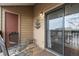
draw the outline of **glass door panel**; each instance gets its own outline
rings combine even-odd
[[[62,9],[57,10],[53,12],[48,13],[47,16],[47,48],[52,50],[60,54],[64,55],[68,56],[66,55],[71,56],[79,56],[79,4],[66,4],[65,7],[65,9],[62,8]]]
[[[66,49],[64,51],[65,55],[74,55],[72,56],[77,55],[79,55],[79,4],[67,4],[65,7],[65,45],[64,49]]]
[[[54,51],[60,54],[64,54],[63,53],[64,48],[63,50],[64,46],[63,33],[64,25],[63,21],[64,11],[63,9],[59,9],[59,10],[53,12],[47,15],[47,34],[48,32],[47,37],[47,48],[49,48],[49,49]]]

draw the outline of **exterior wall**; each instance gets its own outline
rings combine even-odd
[[[40,15],[40,11],[41,12],[45,13],[46,12],[59,6],[63,4],[52,3],[50,4],[45,3],[47,4],[37,4],[34,8],[34,18],[33,25],[34,23],[33,30],[33,37],[36,41],[37,45],[43,49],[45,48],[45,22],[44,13],[41,17]],[[39,29],[36,29],[34,26],[36,25],[34,24],[36,19],[38,18],[36,17],[39,17],[41,26]]]
[[[44,49],[45,47],[45,22],[44,15],[42,16],[40,16],[40,12],[43,12],[44,13],[52,9],[53,9],[58,6],[62,4],[57,4],[56,2],[55,4],[53,3],[46,4],[48,3],[44,4],[37,4],[34,6],[34,10],[32,6],[19,6],[15,7],[17,6],[7,7],[2,7],[2,8],[10,11],[13,12],[20,14],[21,24],[21,41],[24,42],[25,42],[26,39],[35,39],[38,46]],[[39,16],[40,18],[41,27],[38,29],[37,29],[33,26],[35,26],[35,21]],[[33,19],[34,19],[34,20],[33,21]]]
[[[3,10],[7,10],[14,13],[20,14],[20,18],[21,22],[20,20],[21,24],[21,42],[25,42],[27,38],[28,39],[33,39],[33,7],[31,6],[11,6],[13,7],[7,6],[9,7],[2,7]],[[4,25],[3,24],[3,26],[4,26]]]

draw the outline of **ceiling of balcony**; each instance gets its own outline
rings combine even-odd
[[[0,3],[0,6],[34,6],[36,4],[34,3]]]

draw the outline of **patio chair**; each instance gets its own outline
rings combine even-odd
[[[18,32],[12,32],[10,33],[9,34],[9,41],[10,45],[14,46],[18,44]]]

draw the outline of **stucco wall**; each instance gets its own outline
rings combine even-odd
[[[20,20],[21,24],[21,42],[25,42],[27,38],[28,39],[33,39],[33,7],[31,6],[10,6],[12,7],[9,6],[7,7],[2,7],[3,9],[4,11],[4,9],[9,11],[12,12],[19,14],[20,14],[20,19],[21,21]],[[20,26],[20,25],[19,24],[19,26]]]
[[[37,45],[43,49],[45,48],[45,20],[44,15],[45,17],[44,13],[52,9],[54,9],[54,8],[59,6],[63,4],[59,4],[55,3],[56,4],[53,3],[49,4],[45,3],[47,4],[37,4],[34,8],[34,18],[33,25],[34,23],[33,30],[33,37],[36,41]],[[34,24],[36,19],[37,19],[38,16],[40,19],[40,21],[41,27],[38,29],[37,30],[34,26],[36,25]],[[43,12],[43,15],[41,16],[40,17],[40,12]]]

